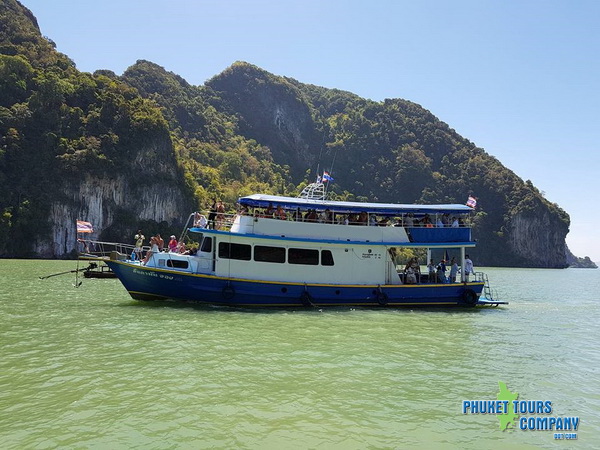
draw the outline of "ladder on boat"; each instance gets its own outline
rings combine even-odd
[[[484,282],[483,294],[487,300],[494,301],[494,295],[490,286],[489,279],[487,274],[483,272],[479,272],[480,278],[482,279],[480,280]]]

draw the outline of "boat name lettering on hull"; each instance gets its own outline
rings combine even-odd
[[[136,269],[133,269],[133,273],[137,275],[140,275],[153,277],[168,280],[175,280],[176,278],[176,277],[172,276],[173,275],[159,273],[148,271],[144,271]],[[178,279],[182,279],[179,277],[177,277]]]

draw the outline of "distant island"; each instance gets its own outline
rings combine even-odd
[[[480,243],[471,256],[477,265],[516,267],[563,268],[591,262],[588,258],[569,258],[565,239],[570,225],[569,215],[558,205],[547,200],[531,181],[525,180],[418,104],[402,99],[387,99],[379,103],[342,90],[319,87],[269,73],[247,62],[237,62],[198,87],[151,61],[138,60],[120,76],[106,69],[90,73],[80,72],[69,57],[57,51],[52,39],[42,36],[35,15],[16,0],[0,0],[0,192],[0,257],[69,257],[76,248],[75,222],[78,218],[93,223],[99,239],[119,241],[133,236],[138,228],[167,235],[181,228],[188,214],[221,199],[232,211],[238,198],[253,192],[294,196],[317,177],[317,168],[329,170],[335,181],[330,183],[330,198],[337,200],[407,203],[464,203],[470,194],[478,199],[473,216],[473,235]]]
[[[567,263],[569,267],[574,268],[590,268],[597,269],[598,267],[596,263],[591,260],[588,256],[582,258],[574,256],[569,250],[567,253]]]

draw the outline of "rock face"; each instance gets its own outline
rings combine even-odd
[[[536,267],[549,268],[566,267],[565,256],[566,247],[565,240],[565,231],[562,227],[557,225],[549,213],[543,213],[539,216],[533,216],[529,214],[518,214],[512,217],[510,230],[508,234],[507,240],[510,250],[525,261],[525,265]]]
[[[91,236],[95,238],[101,237],[114,226],[119,230],[123,225],[114,221],[121,219],[123,211],[143,222],[167,222],[173,228],[173,232],[180,229],[190,212],[189,201],[185,201],[179,188],[167,182],[153,183],[142,188],[132,187],[128,179],[122,176],[111,179],[103,178],[95,178],[88,175],[81,184],[71,186],[63,192],[65,200],[51,204],[49,222],[52,231],[47,239],[37,241],[34,250],[40,257],[52,258],[65,256],[77,250],[76,220],[84,220],[93,224],[94,232]],[[132,241],[133,228],[130,228],[131,235],[122,236],[118,241],[125,243]]]
[[[311,115],[311,108],[295,86],[282,77],[277,77],[247,63],[237,62],[220,74],[208,81],[207,85],[219,94],[238,117],[240,134],[269,146],[275,159],[289,165],[299,173],[303,173],[316,162],[314,143],[317,137],[316,126]]]

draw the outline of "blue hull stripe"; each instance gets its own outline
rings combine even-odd
[[[250,233],[246,234],[230,233],[232,232],[200,228],[190,228],[190,232],[200,233],[208,235],[218,235],[223,237],[250,238],[254,241],[259,239],[264,240],[287,241],[296,242],[338,245],[344,246],[353,245],[380,246],[392,247],[421,248],[425,247],[432,248],[476,247],[476,242],[404,242],[392,241],[388,242],[376,241],[368,241],[364,240],[360,241],[348,240],[316,239],[305,237],[301,238],[297,237],[262,235]]]
[[[361,285],[300,283],[250,280],[237,278],[230,278],[145,267],[117,261],[106,261],[133,298],[143,300],[178,300],[203,303],[236,306],[253,306],[292,307],[316,305],[321,306],[401,306],[456,305],[461,303],[465,290],[473,290],[477,295],[483,291],[483,282],[439,284],[395,285]]]

